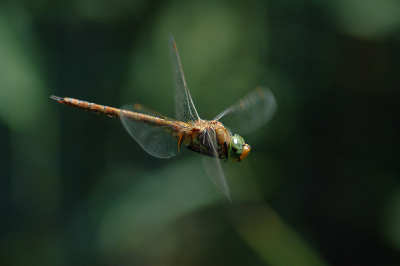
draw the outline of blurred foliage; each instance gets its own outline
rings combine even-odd
[[[1,1],[0,9],[0,265],[330,265],[400,265],[400,166],[400,107],[400,2],[391,0],[305,1],[104,1]],[[244,137],[252,146],[252,153],[240,165],[227,162],[224,166],[234,203],[230,204],[209,180],[197,154],[187,151],[169,160],[159,160],[145,153],[116,120],[65,107],[51,100],[50,95],[67,96],[117,107],[129,102],[138,102],[173,118],[173,85],[166,38],[168,32],[172,32],[178,45],[183,66],[193,99],[201,117],[209,120],[258,85],[270,87],[278,101],[278,113],[266,127]]]

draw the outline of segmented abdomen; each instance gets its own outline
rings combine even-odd
[[[167,132],[173,135],[180,132],[184,127],[184,126],[177,122],[172,120],[158,117],[136,112],[121,109],[97,104],[84,101],[72,98],[64,97],[51,96],[51,98],[67,106],[75,107],[76,108],[90,112],[111,117],[120,118],[123,116],[127,119],[137,123],[141,123],[156,127],[161,127]]]

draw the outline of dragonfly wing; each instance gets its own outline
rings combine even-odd
[[[277,109],[276,101],[272,92],[266,88],[259,87],[248,94],[236,103],[218,115],[214,120],[219,120],[233,132],[241,134],[251,132],[267,123],[273,116]]]
[[[178,51],[177,46],[171,33],[170,32],[168,36],[169,42],[169,46],[172,64],[174,78],[175,84],[175,107],[176,119],[183,122],[192,121],[196,121],[200,118],[195,107],[188,88],[184,75],[180,58]]]
[[[204,150],[212,152],[212,157],[205,155],[202,156],[202,160],[205,168],[207,172],[211,179],[218,188],[225,194],[228,199],[232,202],[229,189],[222,167],[220,160],[218,158],[217,138],[216,137],[215,131],[211,130],[206,130],[203,134],[203,142],[205,147]]]
[[[129,133],[140,145],[143,149],[151,155],[160,158],[170,158],[178,154],[178,141],[175,139],[168,133],[163,130],[162,127],[155,127],[145,124],[134,122],[126,117],[122,113],[120,118],[125,128]],[[169,119],[162,115],[150,109],[138,104],[133,105],[129,105],[123,106],[123,109],[130,111],[141,113],[173,121],[172,119]]]

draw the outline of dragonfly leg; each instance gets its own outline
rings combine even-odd
[[[183,132],[179,133],[178,146],[178,154],[180,152],[180,148],[182,143],[182,140],[185,134],[186,133]]]
[[[225,163],[228,159],[227,151],[228,151],[227,143],[228,142],[224,141],[224,145],[226,153],[224,154],[225,158],[225,162],[224,160]],[[222,157],[221,159],[223,159]]]

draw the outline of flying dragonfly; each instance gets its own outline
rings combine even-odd
[[[149,154],[158,158],[170,158],[178,154],[184,144],[190,150],[202,154],[202,160],[206,170],[211,179],[215,184],[226,196],[231,201],[230,193],[221,163],[229,158],[234,162],[242,161],[249,153],[251,148],[237,132],[241,134],[251,132],[267,123],[276,111],[277,105],[273,93],[265,87],[258,87],[227,109],[219,114],[212,120],[204,120],[199,117],[188,88],[184,75],[177,47],[172,34],[168,34],[168,38],[175,82],[175,107],[176,119],[169,118],[140,104],[125,105],[120,109],[67,97],[50,96],[51,98],[65,105],[81,109],[87,111],[120,119],[128,132],[140,145]],[[220,120],[225,122],[228,127],[221,123]]]

